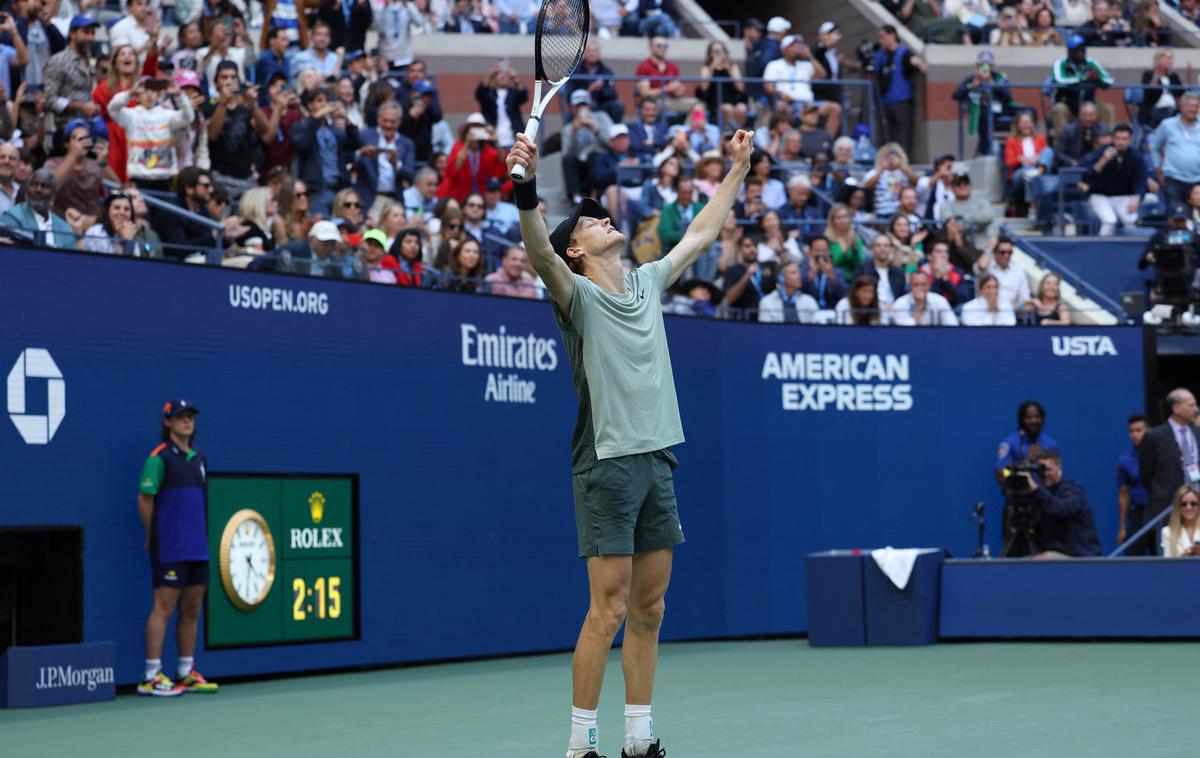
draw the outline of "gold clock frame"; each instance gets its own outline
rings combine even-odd
[[[250,612],[262,605],[273,586],[276,570],[276,553],[273,537],[269,527],[263,516],[253,509],[247,508],[235,512],[230,518],[223,531],[219,548],[219,571],[223,587],[230,602],[241,611]],[[239,526],[248,520],[258,523],[266,537],[269,556],[269,566],[264,586],[254,601],[249,603],[239,596],[234,588],[230,572],[229,559],[232,540]]]

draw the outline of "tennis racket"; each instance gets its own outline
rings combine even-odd
[[[544,112],[558,91],[570,78],[581,61],[586,44],[590,25],[590,12],[588,0],[543,0],[536,23],[534,60],[536,80],[531,114],[523,133],[531,141],[535,141]],[[511,175],[518,180],[524,178],[525,166],[515,165]],[[544,85],[550,88],[543,98],[542,93]]]

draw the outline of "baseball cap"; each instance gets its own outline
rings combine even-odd
[[[765,26],[761,20],[757,17],[750,17],[744,24],[745,27],[755,29],[761,31],[765,29]]]
[[[359,50],[355,50],[347,54],[344,62],[348,64],[365,56],[365,52],[360,49]]]
[[[79,29],[91,27],[98,27],[99,23],[93,19],[89,14],[81,13],[74,16],[69,23],[69,31],[73,31]]]
[[[369,240],[373,241],[386,248],[387,246],[387,236],[381,229],[371,229],[362,234],[362,241],[365,242]]]
[[[309,236],[323,242],[337,241],[341,241],[341,236],[337,227],[332,221],[325,220],[315,222],[309,232]]]
[[[484,116],[479,112],[473,112],[466,117],[465,123],[473,125],[486,126],[487,122]]]
[[[608,138],[611,140],[622,135],[628,136],[630,134],[628,127],[624,124],[619,123],[612,125],[608,131]]]
[[[1078,34],[1071,34],[1067,40],[1067,46],[1068,50],[1086,46],[1086,41],[1084,37]]]
[[[503,185],[503,181],[501,178],[493,176],[488,178],[486,182],[486,190],[491,191],[499,191]]]
[[[951,182],[951,186],[966,185],[970,185],[971,183],[970,175],[967,173],[958,173],[953,178]]]
[[[570,105],[574,106],[584,104],[590,103],[590,95],[586,89],[578,89],[571,93],[570,100]]]
[[[426,80],[423,79],[416,82],[411,86],[414,93],[421,94],[426,94],[433,93],[435,90],[434,86]]]
[[[982,64],[994,64],[994,56],[992,52],[988,51],[981,51],[977,57],[977,63]]]
[[[1181,203],[1177,203],[1172,205],[1168,214],[1168,220],[1185,220],[1189,218],[1190,214],[1187,206]]]
[[[818,33],[822,35],[838,30],[839,28],[836,22],[830,21],[824,21],[818,29]]]
[[[550,235],[550,241],[553,249],[557,255],[565,260],[567,249],[570,245],[570,238],[580,218],[610,218],[609,213],[595,200],[591,198],[584,198],[572,213],[558,225]]]
[[[803,36],[796,34],[794,35],[788,35],[783,38],[780,43],[780,49],[784,50],[793,44],[799,43],[803,43]]]
[[[193,403],[185,399],[169,400],[163,407],[163,414],[164,418],[170,418],[188,411],[198,414],[199,410]]]
[[[791,22],[779,16],[775,16],[768,21],[766,27],[768,32],[775,33],[780,33],[789,31],[791,28]]]

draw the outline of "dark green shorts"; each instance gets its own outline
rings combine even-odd
[[[627,555],[672,547],[685,541],[678,514],[672,472],[678,461],[670,451],[664,450],[600,460],[595,467],[573,475],[573,486],[579,553],[580,557],[604,555]]]

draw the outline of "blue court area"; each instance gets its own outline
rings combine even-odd
[[[1196,645],[1180,643],[972,643],[913,648],[810,648],[804,640],[668,644],[662,650],[654,709],[655,728],[672,758],[796,757],[952,758],[1179,756],[1196,754],[1189,726],[1196,686],[1190,665]],[[176,758],[231,756],[462,758],[519,758],[563,755],[568,728],[570,656],[559,654],[228,684],[218,693],[152,701],[126,694],[109,703],[36,710],[0,710],[0,754],[13,758],[170,755]],[[623,696],[618,651],[612,657],[600,710],[601,748],[611,758],[621,753]]]

